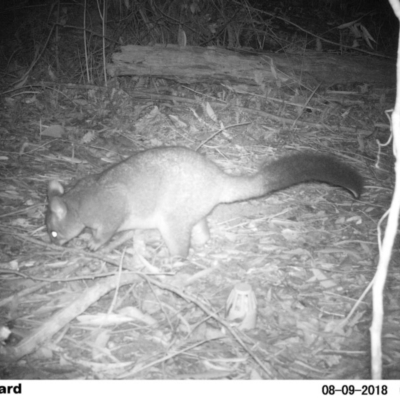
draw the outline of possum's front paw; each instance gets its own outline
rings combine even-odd
[[[91,240],[89,240],[88,244],[88,248],[92,251],[97,251],[99,248],[110,240],[114,233],[115,232],[108,232],[110,231],[104,232],[104,230],[99,228],[97,229],[92,229],[92,236]]]
[[[101,246],[102,245],[101,241],[100,243],[93,239],[92,239],[88,242],[87,246],[89,249],[89,250],[93,251],[93,252],[98,250]]]

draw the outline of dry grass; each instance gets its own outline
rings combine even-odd
[[[285,130],[276,122],[269,122],[254,109],[252,116],[233,107],[221,111],[213,105],[219,122],[213,122],[203,113],[201,118],[181,102],[170,108],[167,95],[161,105],[143,99],[132,112],[124,98],[118,116],[109,118],[104,130],[73,124],[66,112],[63,138],[38,137],[39,128],[22,119],[2,138],[7,147],[2,153],[1,234],[2,251],[1,322],[11,328],[12,336],[2,351],[4,356],[14,356],[14,361],[1,367],[3,378],[51,378],[56,370],[58,378],[112,378],[133,377],[145,379],[222,378],[247,379],[256,377],[289,379],[365,378],[369,376],[369,354],[370,296],[365,299],[344,327],[336,331],[373,276],[377,257],[376,224],[389,202],[391,191],[390,169],[384,181],[378,181],[372,173],[371,154],[360,151],[360,142],[365,148],[369,139],[335,130],[341,114],[333,114],[323,120],[324,129]],[[345,191],[322,184],[305,184],[275,194],[265,199],[217,208],[211,216],[212,240],[204,249],[193,251],[187,261],[171,263],[157,232],[136,233],[134,246],[129,242],[107,255],[93,254],[83,250],[87,233],[64,248],[49,244],[43,224],[47,181],[56,177],[65,183],[103,168],[133,151],[158,145],[181,145],[192,147],[208,138],[221,122],[234,125],[234,121],[251,122],[248,126],[235,127],[217,135],[201,148],[209,157],[231,173],[252,173],[263,160],[294,150],[313,150],[333,153],[358,169],[366,177],[366,190],[360,201],[355,201]],[[250,282],[258,300],[258,321],[256,330],[244,334],[228,326],[223,313],[226,300],[233,285],[243,281]],[[386,377],[390,378],[398,363],[397,353],[393,352],[399,275],[393,267],[387,289],[386,329],[384,342]],[[121,261],[123,269],[117,298],[113,301],[113,289],[117,284],[113,277]],[[36,113],[30,105],[20,104],[21,115]],[[35,368],[23,366],[15,359],[26,356]],[[50,122],[50,113],[41,112],[41,120]],[[197,110],[205,109],[205,103],[198,101]],[[292,118],[289,107],[284,114],[286,119]],[[390,154],[382,157],[390,164]],[[25,132],[22,141],[17,132]]]
[[[110,83],[109,88],[49,84],[36,86],[33,81],[48,75],[49,51],[40,56],[28,91],[16,90],[5,93],[0,112],[0,277],[0,379],[259,379],[369,379],[369,329],[371,322],[371,298],[368,294],[349,319],[345,320],[375,273],[378,251],[375,225],[391,202],[393,157],[387,147],[380,156],[380,170],[374,167],[378,151],[375,139],[385,140],[389,134],[381,111],[391,106],[390,92],[373,89],[365,93],[350,88],[312,93],[301,87],[270,86],[260,95],[234,92],[224,84],[200,84],[190,88],[161,80],[135,80],[123,77]],[[365,178],[365,193],[357,202],[346,191],[321,184],[303,184],[256,201],[220,206],[209,217],[213,239],[202,249],[192,250],[187,261],[171,261],[157,231],[135,232],[134,239],[106,254],[86,252],[85,245],[89,232],[62,247],[51,244],[44,227],[47,182],[54,178],[66,183],[100,170],[136,151],[160,145],[181,145],[200,150],[229,173],[253,173],[264,160],[293,151],[308,150],[331,153],[358,169]],[[398,303],[400,281],[397,245],[394,252],[386,290],[383,344],[384,379],[397,378],[400,372]],[[258,302],[257,329],[244,333],[229,325],[224,316],[225,303],[235,283],[250,282]],[[255,30],[258,13],[245,14],[254,30],[249,42],[264,40],[270,33]],[[82,59],[60,64],[66,77],[75,75],[67,68],[77,68],[84,80]],[[124,30],[124,41],[132,41],[143,33],[145,21],[137,21],[135,32]],[[297,47],[297,39],[275,34],[273,45]],[[99,42],[94,41],[90,53],[93,66],[99,65]],[[191,29],[190,42],[197,45],[205,33]],[[101,80],[101,69],[92,68],[90,82]],[[175,24],[165,38],[168,43],[175,37]],[[226,31],[224,46],[229,44],[228,25]],[[232,15],[223,15],[227,22]]]

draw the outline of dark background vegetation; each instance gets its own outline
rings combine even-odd
[[[214,46],[258,52],[286,52],[316,50],[327,52],[356,52],[360,50],[392,57],[396,55],[398,23],[388,2],[383,0],[215,0],[142,0],[138,1],[107,0],[105,4],[101,1],[25,1],[3,1],[0,13],[0,67],[3,72],[0,84],[7,87],[26,74],[27,68],[32,67],[31,81],[48,79],[50,73],[54,80],[81,83],[93,83],[100,84],[104,83],[103,56],[108,61],[120,45],[133,44],[138,45],[177,44],[179,28],[185,30],[188,46]],[[347,28],[337,29],[343,24],[352,22]],[[98,11],[106,10],[104,21]],[[102,40],[103,24],[105,29],[104,48]],[[323,41],[317,44],[317,36]]]

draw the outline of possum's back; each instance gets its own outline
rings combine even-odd
[[[123,186],[129,202],[129,209],[136,214],[146,215],[151,213],[164,214],[179,212],[183,216],[191,214],[191,220],[195,214],[201,217],[220,202],[221,192],[223,188],[223,182],[227,175],[220,170],[216,165],[201,155],[185,148],[175,147],[155,148],[132,156],[118,165],[102,173],[99,179],[98,183],[103,189]]]

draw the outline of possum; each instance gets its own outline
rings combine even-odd
[[[329,155],[304,152],[291,154],[265,164],[254,174],[236,176],[225,173],[218,166],[201,154],[184,147],[158,147],[139,152],[100,173],[87,176],[78,181],[66,194],[63,187],[58,181],[50,181],[48,187],[48,207],[46,215],[47,230],[52,241],[62,245],[80,234],[84,228],[91,228],[92,238],[88,246],[91,250],[95,251],[105,244],[118,232],[136,229],[158,229],[171,255],[187,258],[192,238],[196,245],[204,245],[210,236],[206,218],[218,204],[242,201],[258,198],[268,194],[303,182],[314,181],[324,182],[347,189],[356,199],[360,197],[363,187],[362,176],[354,169]]]

